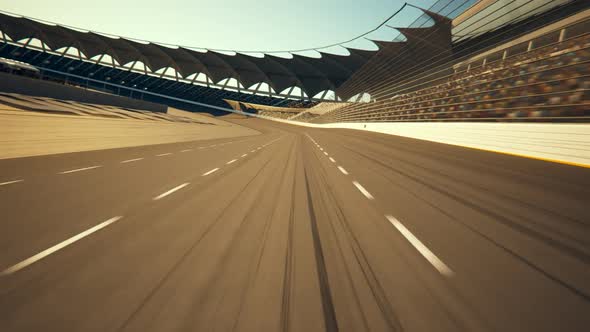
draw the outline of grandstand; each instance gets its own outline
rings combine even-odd
[[[315,120],[319,122],[346,122],[383,121],[387,122],[410,121],[490,121],[525,120],[548,121],[578,121],[587,122],[590,118],[590,80],[589,76],[590,46],[590,20],[586,12],[572,22],[558,22],[546,28],[547,32],[529,39],[526,35],[517,42],[505,43],[482,55],[462,57],[460,62],[451,61],[453,72],[442,77],[435,75],[447,69],[441,69],[437,72],[388,85],[374,94],[371,103],[350,105]]]
[[[304,110],[300,107],[292,107],[297,105],[286,107],[282,107],[265,105],[243,102],[232,100],[226,100],[225,101],[233,110],[248,113],[260,115],[264,117],[274,118],[281,119],[288,119],[293,117],[302,112]]]
[[[314,106],[288,119],[291,120],[295,120],[303,122],[310,122],[317,117],[321,116],[327,113],[332,112],[338,109],[346,106],[350,104],[346,102],[321,102]]]

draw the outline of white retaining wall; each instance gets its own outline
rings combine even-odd
[[[419,122],[361,123],[346,123],[312,124],[286,120],[270,119],[275,121],[316,128],[337,128],[363,130],[467,147],[480,149],[569,164],[590,168],[590,124],[534,123],[471,123],[461,122],[447,123]]]

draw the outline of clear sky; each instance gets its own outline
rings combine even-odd
[[[0,0],[0,9],[5,11],[86,29],[134,38],[179,45],[221,49],[274,51],[316,47],[346,40],[374,28],[404,4],[404,0],[263,0],[113,0],[90,1],[69,0]],[[409,8],[389,23],[393,25],[406,26],[419,16],[419,11]],[[386,28],[372,35],[373,39],[384,39],[395,36],[395,30]],[[436,0],[407,0],[412,4],[424,8],[430,7]],[[375,49],[371,42],[360,41],[348,46]]]

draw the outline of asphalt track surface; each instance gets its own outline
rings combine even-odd
[[[576,167],[367,132],[301,128],[258,119],[231,120],[261,131],[262,135],[246,137],[0,160],[0,331],[20,331],[589,331],[590,323],[590,170]]]

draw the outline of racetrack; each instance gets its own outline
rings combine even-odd
[[[262,135],[0,160],[0,274],[0,325],[3,331],[458,331],[586,331],[590,325],[590,173],[589,169],[362,131],[303,128],[259,119],[226,119],[258,131]]]

